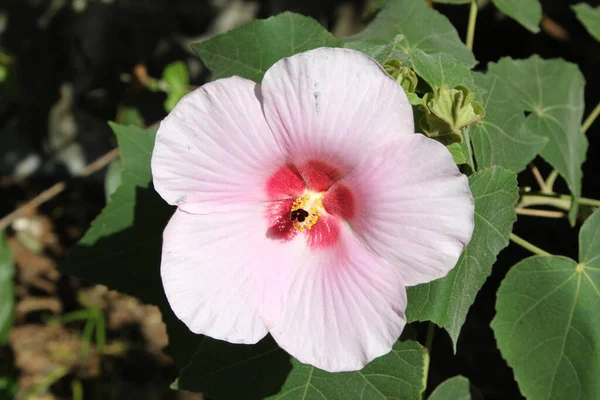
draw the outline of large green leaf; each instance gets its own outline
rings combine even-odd
[[[13,323],[15,302],[14,299],[14,262],[11,251],[4,237],[4,233],[0,231],[0,346],[6,345],[8,341],[8,337]]]
[[[134,126],[126,126],[111,124],[118,141],[122,166],[121,184],[111,196],[108,204],[61,266],[61,271],[77,276],[90,282],[105,285],[112,289],[135,296],[145,302],[156,304],[160,307],[168,330],[170,341],[169,351],[179,366],[186,365],[201,337],[190,333],[186,326],[174,316],[165,299],[159,274],[162,233],[173,211],[158,195],[151,186],[150,160],[156,132]]]
[[[493,0],[494,4],[505,14],[518,22],[531,32],[536,33],[540,30],[539,26],[542,16],[542,9],[539,0]]]
[[[589,33],[598,41],[600,41],[600,6],[593,8],[589,4],[585,3],[580,3],[571,7],[575,12],[577,17],[581,23],[585,26]]]
[[[585,159],[588,143],[584,134],[580,129],[584,108],[584,79],[577,66],[560,59],[546,60],[534,56],[525,60],[501,59],[498,63],[489,65],[489,73],[498,78],[498,84],[508,92],[507,96],[524,110],[531,113],[527,118],[526,127],[535,133],[549,138],[548,142],[541,152],[541,156],[553,166],[565,180],[573,196],[573,205],[569,214],[572,225],[577,217],[578,201],[581,194],[582,166]]]
[[[259,82],[268,68],[280,59],[301,52],[320,47],[339,47],[342,43],[313,19],[289,12],[285,12],[276,16],[263,20],[255,20],[241,27],[191,46],[213,74],[214,79],[238,75]]]
[[[496,165],[502,166],[516,172],[522,171],[542,150],[548,141],[547,137],[536,134],[527,126],[523,107],[515,102],[509,91],[505,91],[497,76],[489,74],[475,73],[475,82],[478,87],[485,89],[487,93],[478,93],[478,101],[481,101],[486,113],[481,123],[472,127],[471,134],[473,149],[477,162],[478,169],[482,169]]]
[[[525,259],[512,268],[500,286],[496,307],[497,312],[492,325],[501,353],[513,370],[521,391],[529,400],[546,399],[600,399],[600,314],[597,309],[600,301],[600,212],[596,211],[585,223],[580,232],[580,263],[569,258],[554,256],[536,256]]]
[[[455,376],[441,383],[431,394],[427,400],[476,400],[483,399],[479,392],[472,387],[468,379],[462,376]]]
[[[345,46],[363,51],[369,54],[391,42],[398,35],[403,35],[404,39],[398,43],[393,56],[406,61],[409,54],[415,49],[420,49],[427,53],[447,52],[468,67],[474,66],[476,61],[473,55],[461,41],[455,29],[445,16],[426,5],[424,1],[406,0],[389,0],[371,23],[361,33],[345,38]]]
[[[190,365],[183,370],[178,381],[178,388],[204,392],[218,399],[297,399],[306,400],[315,399],[322,400],[373,399],[420,400],[426,384],[428,361],[427,351],[415,341],[398,341],[390,353],[373,361],[360,371],[340,373],[329,373],[291,359],[268,337],[255,346],[233,345],[206,338],[199,347]]]
[[[518,191],[515,173],[500,167],[494,167],[475,173],[469,177],[469,183],[475,202],[475,228],[471,242],[466,247],[455,268],[444,278],[428,283],[409,288],[407,315],[409,321],[431,321],[447,330],[455,347],[462,326],[466,318],[468,310],[489,274],[498,253],[508,245],[508,238],[516,217],[514,206],[518,199]]]
[[[472,90],[475,89],[473,77],[469,68],[449,54],[445,53],[428,54],[418,48],[411,51],[410,58],[413,67],[416,74],[429,84],[430,87],[440,87],[445,84],[452,88],[459,85],[462,85]]]

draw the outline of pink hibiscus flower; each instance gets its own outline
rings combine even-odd
[[[267,70],[261,85],[236,76],[207,84],[183,98],[159,128],[151,164],[155,188],[168,203],[178,207],[164,233],[161,273],[165,292],[174,313],[194,332],[235,343],[256,343],[269,332],[280,346],[299,360],[330,372],[356,370],[375,358],[389,352],[405,326],[406,287],[443,277],[452,269],[473,232],[474,204],[466,177],[461,174],[444,145],[414,132],[412,109],[402,88],[371,58],[349,49],[320,48],[281,60]]]

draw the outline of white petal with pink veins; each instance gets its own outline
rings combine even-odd
[[[406,293],[398,270],[379,257],[368,251],[352,233],[347,226],[343,224],[337,244],[326,249],[308,250],[295,260],[293,274],[289,281],[289,287],[284,291],[283,306],[279,319],[270,329],[272,335],[281,347],[299,360],[330,372],[358,370],[375,358],[388,353],[404,328],[405,322]]]
[[[366,160],[355,168],[343,181],[354,192],[356,212],[350,223],[354,231],[365,245],[399,269],[404,284],[408,286],[427,282],[445,276],[455,265],[464,248],[470,240],[474,227],[474,202],[466,177],[460,173],[449,152],[443,145],[418,133],[408,137],[401,137],[375,152]]]
[[[277,144],[264,118],[258,97],[259,87],[254,82],[237,77],[233,77],[209,83],[184,97],[161,124],[157,134],[152,160],[152,170],[154,185],[159,194],[170,204],[177,205],[188,212],[199,213],[228,210],[266,200],[266,179],[285,162]]]
[[[257,206],[224,213],[213,213],[205,215],[196,215],[177,210],[165,230],[161,266],[161,275],[167,299],[175,314],[194,332],[235,343],[255,343],[267,334],[267,330],[259,313],[259,306],[266,279],[274,279],[282,270],[286,264],[285,260],[292,260],[295,249],[304,245],[299,241],[283,242],[269,238],[267,232],[269,225],[264,216],[264,207]]]
[[[412,109],[402,88],[374,60],[359,52],[347,49],[329,48],[320,48],[295,55],[278,61],[265,73],[261,88],[264,101],[264,110],[267,121],[283,151],[299,163],[313,159],[333,165],[343,173],[380,145],[399,135],[414,134],[414,129]]]

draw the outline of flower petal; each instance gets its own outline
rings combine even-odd
[[[358,370],[375,358],[389,352],[403,330],[405,323],[406,294],[398,271],[382,259],[369,252],[352,233],[345,223],[340,229],[340,237],[336,246],[318,250],[309,249],[297,260],[285,290],[281,291],[284,297],[282,309],[274,325],[268,328],[279,345],[300,361],[331,372]],[[279,280],[280,286],[284,280]]]
[[[178,209],[165,229],[161,267],[161,274],[166,295],[170,305],[177,316],[194,332],[235,343],[255,343],[268,333],[258,312],[264,277],[269,275],[268,271],[288,259],[294,242],[284,242],[267,238],[268,222],[263,205],[249,208],[223,213],[214,213],[203,215],[189,214]]]
[[[265,74],[261,88],[263,97],[265,117],[284,153],[298,163],[314,160],[318,160],[340,168],[345,172],[375,148],[400,134],[414,134],[412,109],[402,88],[371,58],[354,50],[334,48],[320,48],[295,55],[278,61]]]
[[[210,82],[184,97],[161,124],[157,134],[152,160],[152,170],[155,189],[169,204],[176,205],[188,212],[199,213],[228,210],[268,199],[265,184],[268,177],[285,163],[281,152],[264,118],[257,94],[259,90],[257,85],[251,81],[237,77]]]
[[[447,149],[442,144],[418,134],[400,138],[380,149],[353,170],[343,181],[354,192],[356,212],[350,223],[355,232],[372,251],[399,268],[405,285],[409,286],[427,282],[443,277],[454,267],[465,246],[470,241],[474,227],[474,201],[468,185],[468,179],[460,173]]]

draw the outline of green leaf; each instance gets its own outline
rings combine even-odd
[[[539,24],[542,17],[542,8],[539,0],[492,0],[498,9],[511,18],[515,20],[531,32],[536,33],[540,31]]]
[[[169,352],[180,367],[186,365],[201,337],[193,334],[173,314],[165,298],[160,277],[160,259],[162,243],[162,233],[173,211],[152,188],[150,162],[155,136],[155,131],[132,126],[124,126],[110,123],[117,137],[123,170],[121,184],[113,194],[108,204],[94,221],[89,229],[61,266],[62,271],[93,283],[105,285],[112,289],[135,296],[145,302],[160,306],[170,339]]]
[[[120,124],[125,125],[134,125],[140,127],[145,127],[145,122],[143,117],[137,108],[131,107],[120,107],[118,117]]]
[[[488,276],[499,252],[508,245],[508,238],[516,217],[514,206],[518,199],[518,191],[515,173],[500,167],[494,167],[475,173],[469,177],[469,183],[475,202],[475,228],[471,242],[467,245],[456,266],[446,277],[429,283],[408,288],[408,307],[406,313],[409,321],[431,321],[444,328],[449,333],[455,348],[461,328],[466,318],[468,310]]]
[[[277,61],[282,58],[301,52],[320,47],[340,47],[342,43],[313,19],[289,12],[285,12],[274,17],[263,20],[255,20],[241,27],[191,46],[213,74],[213,79],[221,78],[236,75],[260,82],[266,70]]]
[[[175,61],[167,66],[163,72],[162,79],[168,84],[167,94],[167,98],[165,101],[164,106],[166,111],[170,112],[181,99],[183,97],[188,93],[189,77],[185,62],[181,61]]]
[[[117,189],[121,183],[121,178],[122,166],[119,157],[110,163],[108,167],[106,172],[104,181],[105,197],[107,204],[109,201],[111,196]]]
[[[513,370],[521,391],[529,400],[546,399],[600,399],[600,350],[600,315],[597,307],[600,302],[600,224],[600,212],[596,211],[584,224],[580,232],[580,264],[567,257],[549,256],[536,256],[528,258],[513,266],[500,286],[496,307],[497,313],[491,324],[501,353]]]
[[[548,137],[548,142],[541,152],[541,156],[554,167],[565,180],[573,196],[572,207],[569,214],[569,219],[573,225],[577,215],[579,197],[581,196],[582,165],[585,160],[588,143],[584,134],[580,129],[584,108],[584,78],[576,65],[559,59],[547,60],[534,56],[525,60],[501,59],[498,63],[489,65],[489,74],[498,77],[498,82],[515,104],[519,105],[523,110],[531,113],[527,118],[526,127],[536,134]]]
[[[471,138],[478,168],[482,169],[496,165],[518,172],[522,171],[542,150],[548,141],[548,138],[535,133],[526,125],[526,118],[521,105],[515,103],[514,99],[508,91],[504,90],[502,83],[497,76],[489,74],[474,73],[476,86],[485,89],[488,93],[477,93],[487,113],[481,123],[472,127],[471,132]]]
[[[479,392],[474,389],[470,384],[468,379],[462,376],[457,376],[450,378],[440,384],[431,394],[427,400],[476,400],[483,399]]]
[[[578,19],[585,27],[592,36],[598,41],[600,41],[600,6],[593,8],[589,4],[585,3],[580,3],[571,7],[575,12]]]
[[[579,238],[579,259],[581,264],[587,269],[594,269],[592,268],[600,269],[600,210],[598,210],[588,218],[581,228]]]
[[[8,339],[13,323],[15,302],[14,299],[14,274],[15,266],[11,251],[5,238],[4,233],[0,231],[0,346],[4,346],[8,343]]]
[[[339,400],[365,398],[408,400],[419,400],[425,388],[428,362],[427,350],[416,342],[408,340],[396,343],[392,352],[373,361],[360,371],[339,373],[329,373],[292,359],[269,338],[264,339],[256,345],[251,346],[230,344],[206,338],[199,347],[191,363],[182,372],[178,382],[178,389],[200,391],[219,399],[233,398],[256,399],[316,399]]]
[[[472,1],[470,0],[433,0],[434,3],[451,4],[468,4]]]
[[[431,88],[439,87],[445,84],[452,88],[461,85],[475,91],[474,81],[470,69],[450,55],[446,53],[442,53],[428,54],[419,49],[414,49],[410,55],[411,62],[416,73],[424,80],[428,83]]]
[[[462,147],[460,143],[454,143],[445,147],[450,151],[454,161],[457,165],[467,164],[467,159]]]
[[[468,67],[473,67],[476,63],[474,56],[461,41],[455,29],[445,16],[426,5],[424,1],[404,0],[389,0],[385,6],[377,15],[373,21],[361,33],[345,38],[345,47],[356,49],[370,54],[376,49],[386,45],[399,34],[403,35],[405,39],[398,43],[392,56],[406,62],[410,53],[416,49],[420,49],[427,53],[446,52],[452,54],[455,58]]]

